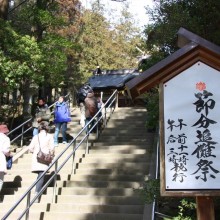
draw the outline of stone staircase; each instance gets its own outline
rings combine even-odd
[[[85,149],[78,149],[75,160],[76,162],[74,172],[71,173],[72,167],[72,162],[68,161],[61,171],[57,182],[56,197],[52,204],[52,199],[53,187],[48,187],[45,193],[42,195],[40,203],[35,203],[30,212],[30,219],[64,220],[143,220],[144,206],[140,198],[136,193],[134,189],[139,187],[142,182],[148,178],[150,156],[149,152],[152,146],[154,137],[153,133],[148,133],[145,127],[146,115],[146,110],[143,108],[134,108],[119,108],[115,110],[110,121],[98,140],[96,142],[94,136],[89,150],[89,154],[85,154]],[[27,189],[36,180],[36,175],[30,172],[31,162],[31,154],[24,154],[13,166],[13,168],[5,178],[4,186],[0,196],[2,203],[0,203],[0,216],[1,218],[12,205]],[[69,134],[74,137],[80,129],[79,122],[79,110],[73,111],[73,121],[69,126]],[[8,219],[17,219],[18,213],[21,213],[21,207],[25,207],[27,201],[23,201],[20,205]],[[57,156],[64,148],[64,145],[60,144],[56,149]]]

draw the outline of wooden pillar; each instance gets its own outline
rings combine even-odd
[[[212,197],[198,196],[197,198],[196,196],[197,212],[197,220],[215,220],[214,205]]]

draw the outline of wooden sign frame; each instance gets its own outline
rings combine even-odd
[[[160,115],[159,113],[160,121],[160,155],[161,195],[164,196],[220,196],[220,190],[194,190],[192,191],[188,190],[184,191],[180,190],[175,190],[180,188],[174,186],[172,190],[167,190],[165,187],[165,144],[164,137],[165,139],[164,126],[164,96],[163,85],[171,79],[185,71],[198,62],[201,62],[214,69],[220,71],[220,47],[181,27],[178,33],[178,44],[181,48],[166,58],[156,64],[142,73],[141,75],[126,83],[126,87],[129,95],[133,98],[137,97],[146,92],[154,86],[159,85],[160,91]],[[207,189],[210,187],[205,187]],[[219,187],[215,187],[215,189]]]
[[[165,114],[164,109],[164,84],[172,78],[176,76],[178,74],[175,73],[171,74],[167,77],[163,79],[159,85],[160,96],[160,103],[159,101],[160,107],[160,134],[160,163],[161,161],[160,170],[161,190],[161,195],[164,196],[177,196],[186,197],[191,196],[189,197],[200,196],[218,196],[220,195],[220,191],[219,189],[203,190],[197,189],[199,190],[189,190],[185,189],[181,190],[172,189],[170,190],[166,189],[166,182],[165,157],[165,139],[164,122],[165,124],[164,117]]]

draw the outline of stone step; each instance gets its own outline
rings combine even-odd
[[[108,196],[137,196],[137,192],[132,188],[100,188],[100,189],[89,187],[85,188],[81,187],[60,187],[56,189],[56,194],[59,195],[81,195]],[[17,200],[21,198],[21,197],[25,191],[21,189],[22,190],[17,191],[16,194],[6,195],[4,197],[4,202],[2,203],[0,203],[0,208],[2,204],[11,203],[11,204],[16,202]],[[49,186],[43,194],[48,196],[49,199],[51,199],[53,194],[53,188]],[[33,190],[32,195],[34,192]]]
[[[62,204],[83,205],[89,205],[87,204],[94,205],[143,205],[143,203],[138,195],[129,195],[131,196],[125,195],[120,195],[122,196],[117,195],[113,196],[113,195],[109,196],[103,195],[62,195],[64,194],[56,196],[55,203]],[[0,209],[4,209],[8,206],[12,206],[13,205],[15,201],[11,201],[12,197],[13,196],[9,197],[8,196],[4,203],[0,203]],[[52,195],[42,195],[40,199],[40,204],[44,204],[51,203],[53,198],[52,199]],[[20,203],[19,207],[25,207],[26,205],[26,199],[25,199]],[[34,197],[30,198],[33,199]]]
[[[125,134],[118,134],[114,133],[116,134],[106,133],[104,135],[104,132],[100,138],[102,140],[108,139],[113,137],[116,140],[126,140],[130,141],[132,139],[143,139],[143,137],[145,138],[147,137],[143,134],[138,132],[133,132],[135,133],[131,134],[129,132]]]
[[[122,145],[117,147],[113,146],[115,147],[110,146],[107,148],[99,148],[95,146],[89,151],[89,155],[91,155],[92,156],[98,154],[96,155],[103,154],[107,155],[114,154],[133,154],[137,155],[146,154],[147,152],[147,150],[145,149],[133,149],[127,146],[127,144],[123,149],[123,146]],[[131,149],[128,149],[129,148]]]
[[[38,204],[36,204],[36,207],[35,204],[34,203],[35,208],[34,206],[33,209],[32,207],[29,215],[29,219],[32,220],[42,219],[42,217],[46,211],[46,209],[44,208],[36,208],[37,205],[40,205]],[[20,208],[16,209],[15,210],[8,218],[7,216],[7,220],[12,220],[19,219],[17,218],[21,215],[21,211],[25,210],[24,209],[23,207],[18,207]],[[6,213],[6,211],[0,210],[0,216],[1,220],[2,218]],[[12,207],[7,207],[4,209],[8,211],[11,208]],[[24,217],[21,219],[25,219],[25,217]],[[44,204],[43,204],[44,206],[46,205]]]
[[[25,164],[21,164],[19,166],[15,166],[11,172],[14,172],[11,174],[18,177],[16,178],[22,178],[23,174],[26,173],[26,174],[31,173],[31,165],[32,164],[28,163],[26,165],[28,164],[28,168],[25,167]],[[62,169],[62,174],[69,174],[71,172],[72,166],[72,162],[73,161],[68,161],[64,166]],[[53,172],[55,168],[53,167],[55,166],[53,166],[50,171],[47,175],[48,176]],[[61,163],[59,163],[59,166],[61,166]],[[69,159],[71,160],[71,158]]]
[[[129,140],[129,138],[125,140],[121,139],[122,140],[117,140],[112,137],[110,138],[102,139],[100,136],[99,142],[96,142],[96,139],[94,143],[96,146],[110,146],[114,147],[118,145],[128,145],[126,146],[132,145],[136,145],[136,148],[141,148],[141,146],[144,148],[146,148],[147,145],[152,144],[152,141],[148,138],[144,138],[144,137],[140,139],[136,140],[137,139],[133,139]]]
[[[91,149],[98,150],[107,150],[107,151],[111,150],[118,151],[116,150],[122,151],[120,150],[124,151],[139,150],[139,149],[144,150],[148,149],[150,146],[151,142],[149,140],[149,143],[144,142],[142,143],[134,144],[136,143],[125,143],[127,144],[119,143],[115,143],[109,144],[109,142],[94,142],[92,146],[91,145]]]
[[[62,203],[69,203],[78,205],[81,204],[104,205],[143,205],[143,202],[141,201],[139,196],[99,196],[81,195],[59,195],[57,198],[57,202]],[[44,196],[44,194],[42,197],[42,201]]]
[[[15,204],[18,199],[21,199],[22,194],[21,193],[14,196],[10,195],[9,195],[4,198],[4,202],[1,204],[9,205],[9,203],[12,208],[13,204]],[[53,202],[53,194],[51,193],[52,194],[47,195],[49,194],[43,194],[40,198],[40,203],[38,204],[41,204],[45,206],[45,205]],[[27,203],[27,198],[26,196],[20,204],[21,207],[25,207]],[[34,192],[31,196],[31,202],[34,198],[35,196]],[[0,207],[1,209],[1,205]],[[46,208],[45,209],[46,211]]]
[[[133,112],[120,111],[116,112],[118,111],[114,112],[114,115],[113,113],[112,118],[116,119],[119,118],[123,118],[121,119],[128,118],[137,118],[146,117],[147,113],[146,108],[145,111],[133,111],[133,108],[131,111]]]
[[[112,126],[116,128],[120,127],[120,126],[125,128],[125,126],[129,126],[129,128],[138,128],[136,127],[141,128],[145,128],[144,125],[146,121],[144,118],[138,119],[137,121],[137,118],[131,119],[126,118],[128,119],[123,118],[125,119],[117,119],[111,120],[107,123],[108,127],[108,128],[112,128]]]
[[[85,150],[82,150],[78,149],[75,154],[75,159],[84,158],[95,158],[99,157],[120,158],[137,158],[135,157],[142,158],[147,158],[146,153],[149,151],[143,148],[141,149],[134,149],[134,147],[130,145],[130,146],[124,145],[126,146],[120,145],[118,147],[114,146],[94,146],[89,150],[89,154],[85,154]],[[32,155],[30,154],[26,154],[21,158],[19,158],[15,163],[14,161],[12,169],[8,172],[12,171],[15,165],[18,166],[21,164],[26,164],[28,167],[27,163],[31,164],[32,159]],[[56,147],[56,154],[55,159],[61,153],[63,149],[59,149],[58,151]],[[65,155],[69,155],[72,151],[71,147],[63,154]],[[62,161],[65,159],[61,158],[59,159]]]
[[[90,175],[74,174],[76,175],[72,175],[69,180],[78,181],[126,181],[143,181],[144,179],[144,175],[134,175],[136,174],[130,175],[119,174],[115,175]]]
[[[91,187],[110,188],[114,188],[118,186],[119,188],[124,187],[126,188],[139,187],[141,182],[148,178],[147,176],[138,178],[138,177],[133,176],[129,175],[125,175],[127,178],[127,180],[123,179],[123,176],[117,178],[117,176],[115,177],[104,176],[104,178],[99,177],[98,180],[94,180],[95,178],[95,174],[94,176],[90,175],[90,177],[87,175],[77,175],[73,177],[75,178],[70,178],[70,180],[58,180],[57,183],[57,187],[65,187],[63,186],[72,187]],[[8,188],[11,190],[8,190],[8,194],[13,194],[20,190],[25,192],[32,184],[35,180],[26,180],[28,181],[16,182],[5,182],[3,188],[4,189]],[[53,182],[51,182],[49,186],[53,187]],[[6,190],[2,192],[6,192]]]
[[[119,144],[117,143],[124,144],[135,144],[139,145],[140,142],[140,144],[143,143],[149,143],[152,141],[150,140],[149,140],[144,136],[138,138],[136,137],[132,137],[130,138],[129,136],[126,138],[119,136],[121,137],[117,137],[117,139],[113,136],[109,136],[108,138],[106,137],[101,136],[99,140],[101,142],[103,141],[106,145],[106,143],[110,143],[112,145]]]
[[[17,203],[18,199],[21,199],[21,195],[20,197],[18,196],[13,197],[11,196],[7,196],[1,204],[0,202],[0,212],[1,214],[1,210],[5,210],[5,212],[4,214],[8,211]],[[37,207],[32,206],[34,211],[34,209],[39,212],[42,211],[46,211],[47,209],[47,204],[49,203],[40,202],[42,203],[35,203],[35,202],[31,200],[34,204],[32,205],[39,204],[40,204],[40,206],[36,208]],[[17,208],[15,208],[13,212],[16,212],[18,210],[21,214],[21,210],[22,212],[27,206],[27,198],[24,198],[24,200],[20,202],[20,203]],[[52,202],[52,199],[49,201]]]
[[[111,188],[109,189],[116,188],[137,188],[141,186],[141,182],[127,181],[93,181],[87,182],[89,181],[64,181],[62,182],[59,183],[60,188],[61,186],[66,187],[79,187],[102,188]]]
[[[87,158],[79,159],[75,158],[74,163],[74,165],[71,157],[65,164],[62,169],[62,174],[67,174],[66,171],[70,172],[73,165],[76,169],[87,168],[107,169],[111,168],[113,169],[117,168],[117,163],[122,165],[123,167],[123,161],[125,164],[125,168],[129,169],[134,170],[132,166],[139,168],[141,170],[146,169],[148,166],[149,162],[146,162],[148,158],[122,158],[124,157],[118,158],[109,157],[111,158],[104,157],[102,158],[93,158],[89,157],[91,158]],[[24,163],[20,164],[13,169],[11,175],[7,177],[12,181],[15,179],[19,180],[19,178],[22,182],[23,178],[22,177],[24,173],[27,174],[32,173],[31,168],[31,163],[25,162],[27,163]],[[54,165],[50,170],[50,172],[46,175],[50,175],[55,169]],[[58,162],[58,167],[60,167],[64,161],[62,160]],[[27,166],[28,164],[28,168],[26,168]]]
[[[29,219],[31,220],[35,220],[39,219],[44,220],[58,220],[62,219],[69,220],[142,220],[143,218],[143,214],[131,214],[111,213],[80,213],[68,212],[70,213],[64,212],[42,212],[34,211],[34,210],[30,212]],[[11,216],[6,219],[9,220],[13,220],[18,219],[18,216],[22,213],[18,212],[14,212]],[[0,217],[2,213],[5,214],[2,212],[0,210]]]
[[[80,214],[72,213],[65,213],[65,220],[74,220],[72,219],[81,220],[142,220],[143,218],[143,214],[128,214],[110,213],[84,213]],[[44,214],[42,219],[49,220],[61,220],[64,215],[64,213],[62,212],[52,212],[48,213],[49,212],[45,213]]]
[[[27,191],[29,187],[24,187],[20,188],[3,188],[1,192],[0,193],[0,198],[6,197],[10,200],[16,198],[18,199],[22,195]],[[47,187],[47,188],[43,194],[46,194],[51,195],[53,192],[53,187]],[[33,194],[35,189],[35,187],[32,191]]]
[[[88,174],[105,175],[109,175],[109,176],[121,174],[128,175],[134,174],[135,172],[135,175],[140,175],[144,173],[144,171],[148,169],[148,163],[146,163],[145,166],[141,167],[136,164],[133,166],[131,165],[130,167],[122,166],[118,168],[115,166],[116,167],[110,166],[108,168],[107,164],[104,168],[99,168],[95,165],[94,164],[93,169],[90,165],[89,168],[86,166],[83,167],[79,165],[80,169],[76,169],[74,172],[77,174],[82,175]],[[30,169],[27,173],[27,169],[25,173],[24,172],[25,170],[21,170],[14,175],[5,175],[5,184],[2,188],[10,188],[9,185],[13,185],[13,183],[16,183],[16,186],[20,186],[22,181],[23,182],[28,181],[33,181],[33,183],[36,179],[37,175],[31,172],[31,170]],[[69,179],[71,175],[70,174],[72,163],[69,163],[65,166],[70,166],[66,168],[64,167],[62,170],[61,174],[58,174],[58,180],[64,180]],[[51,172],[46,175],[46,179],[51,178],[49,177],[53,174],[53,170],[52,169]]]
[[[146,162],[147,158],[148,157],[142,157],[138,155],[139,156],[134,155],[126,156],[128,155],[124,156],[122,153],[122,155],[118,155],[116,156],[112,155],[108,157],[108,155],[103,155],[103,157],[96,157],[98,156],[90,157],[92,156],[86,157],[81,159],[80,162],[82,161],[84,163],[118,163],[122,162],[122,161],[126,163],[129,162],[135,162],[137,163],[142,162]]]
[[[134,167],[127,169],[126,167],[124,168],[123,166],[119,168],[106,168],[100,169],[93,167],[95,168],[83,168],[77,169],[75,170],[76,174],[90,174],[109,175],[124,174],[130,174],[141,175],[141,174],[143,175],[148,169],[149,168],[140,169],[136,167]]]
[[[94,188],[90,188],[72,187],[62,187],[64,188],[59,188],[57,191],[60,196],[60,194],[65,195],[84,195],[109,196],[132,196],[137,195],[137,192],[132,188],[99,188],[101,189]],[[47,195],[49,193],[48,191]]]
[[[80,174],[70,175],[60,175],[56,178],[60,181],[70,180],[77,181],[142,181],[145,177],[144,175],[130,174],[114,174],[116,173],[105,175],[107,174],[101,174],[103,175],[97,174],[82,174],[78,173]],[[16,188],[24,186],[30,186],[36,179],[36,175],[34,179],[34,177],[28,179],[28,178],[22,180],[24,181],[10,181],[8,180],[4,182],[4,184],[3,188]],[[45,178],[45,182],[50,178],[49,176]]]
[[[139,188],[144,180],[148,178],[149,163],[147,155],[152,144],[152,135],[146,132],[145,124],[146,118],[146,108],[126,108],[122,109],[117,108],[97,141],[95,133],[90,135],[89,154],[85,156],[85,142],[77,151],[75,158],[76,168],[71,176],[72,161],[70,159],[62,169],[58,178],[56,190],[57,194],[55,203],[52,203],[53,188],[49,186],[41,197],[40,206],[34,206],[31,210],[29,219],[44,219],[48,220],[52,219],[79,220],[136,220],[143,219],[143,214],[144,206],[139,196],[134,189]],[[4,205],[0,206],[0,217],[2,210],[11,205],[29,188],[36,179],[36,175],[31,173],[31,166],[32,154],[24,154],[23,158],[19,159],[18,162],[13,164],[13,168],[8,176],[5,176],[6,183],[0,195]],[[74,138],[82,128],[79,124],[80,114],[78,107],[72,113],[73,118],[72,122],[68,124],[68,133]],[[55,150],[57,156],[61,153],[66,146],[61,143]],[[9,219],[17,219],[18,213],[22,211],[16,210]],[[59,165],[72,150],[69,148],[64,157],[60,160]],[[76,141],[79,143],[84,134],[84,131]],[[25,206],[27,201],[23,201],[21,206]],[[2,193],[8,193],[12,195],[5,195]],[[48,172],[47,179],[50,174]],[[52,173],[53,167],[50,171]]]
[[[49,212],[53,212],[54,211],[59,212],[63,212],[63,208],[65,205],[65,212],[70,213],[118,213],[123,214],[121,213],[128,214],[143,214],[143,205],[95,205],[87,204],[83,205],[73,204],[64,203],[60,204],[59,203],[57,204],[51,204],[50,209],[49,207]]]
[[[129,169],[136,166],[136,168],[142,169],[146,169],[147,168],[149,163],[147,162],[137,162],[139,163],[133,162],[124,162],[122,159],[119,164],[119,160],[118,163],[110,163],[112,162],[106,163],[108,162],[104,163],[99,163],[95,162],[91,163],[86,161],[82,163],[78,163],[77,169],[78,168],[89,168],[87,167],[94,168],[100,168],[98,169],[107,168],[117,168],[121,166],[123,166],[125,168]]]
[[[32,158],[24,158],[23,160],[19,161],[18,162],[10,171],[10,173],[12,173],[16,174],[15,171],[20,170],[18,169],[23,170],[24,170],[24,169],[29,171],[31,170]],[[59,164],[63,163],[70,154],[70,151],[69,153],[64,155],[64,158],[60,158],[58,162],[58,164]],[[75,161],[76,161],[80,160],[83,156],[84,155],[76,155],[75,157]],[[72,156],[68,161],[68,163],[71,163],[72,161]],[[55,158],[56,160],[56,155]]]
[[[110,131],[111,130],[105,131],[104,130],[102,136],[105,137],[113,136],[118,137],[122,136],[123,137],[125,138],[129,136],[136,137],[134,136],[138,137],[145,136],[146,134],[146,129],[143,129],[143,127],[139,128],[135,127],[136,128],[134,131],[134,128],[129,127],[127,130],[126,127],[122,127],[124,128],[120,128],[120,130],[118,130],[118,133],[116,130]]]
[[[123,152],[121,153],[120,151],[112,152],[113,150],[111,151],[101,152],[101,150],[90,150],[88,155],[85,155],[84,159],[85,158],[98,158],[102,157],[109,158],[118,158],[129,159],[140,158],[145,158],[147,157],[146,152],[145,150],[134,151],[131,153],[127,153]],[[115,150],[117,150],[116,148]]]

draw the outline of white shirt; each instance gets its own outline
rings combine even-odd
[[[3,133],[0,133],[0,172],[5,172],[7,170],[6,165],[6,161],[5,154],[9,153],[10,149],[10,140],[8,136]]]

